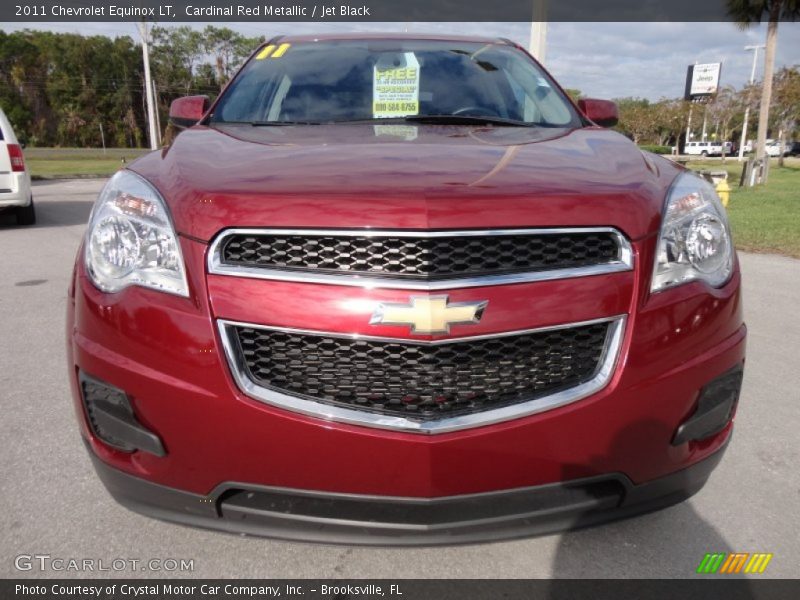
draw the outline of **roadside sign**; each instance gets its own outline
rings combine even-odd
[[[719,85],[721,70],[721,63],[707,63],[705,64],[689,65],[687,72],[685,95],[685,100],[691,100],[712,96],[717,93]]]

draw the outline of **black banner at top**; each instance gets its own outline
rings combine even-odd
[[[637,22],[658,21],[665,22],[736,21],[738,16],[728,13],[729,0],[567,0],[503,0],[492,2],[485,0],[291,0],[276,2],[269,0],[3,0],[0,4],[0,22],[104,22],[152,20],[162,23],[197,22],[435,22],[528,22],[532,21],[565,22],[587,22],[618,21]],[[768,19],[766,12],[759,18]]]

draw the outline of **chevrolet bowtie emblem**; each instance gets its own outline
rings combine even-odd
[[[410,298],[410,304],[390,303],[380,303],[371,317],[370,324],[401,325],[407,325],[411,327],[411,333],[419,334],[442,333],[449,332],[450,325],[478,323],[489,301],[462,302],[449,304],[447,295],[439,296],[415,296]]]

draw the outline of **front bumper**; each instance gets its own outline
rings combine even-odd
[[[70,376],[77,415],[97,468],[113,495],[134,509],[166,519],[226,529],[301,539],[403,544],[503,538],[572,527],[644,511],[681,500],[698,490],[718,460],[732,430],[732,422],[704,438],[675,443],[677,429],[694,415],[700,392],[709,382],[744,363],[746,330],[742,321],[738,269],[729,283],[716,291],[696,282],[651,297],[643,270],[569,281],[454,291],[454,301],[489,297],[498,310],[484,318],[479,327],[499,331],[627,313],[628,317],[615,373],[605,388],[574,403],[500,423],[431,435],[376,429],[295,413],[251,398],[241,391],[228,368],[217,325],[220,318],[297,327],[297,320],[315,315],[315,329],[353,331],[366,326],[361,303],[398,297],[403,291],[348,290],[296,283],[237,280],[235,288],[224,278],[205,275],[206,245],[181,238],[192,297],[182,298],[135,287],[104,295],[90,284],[79,260],[69,295],[67,330]],[[78,376],[80,372],[126,391],[139,423],[163,442],[164,455],[115,450],[93,434],[82,403]],[[652,264],[655,239],[635,243],[638,264]],[[480,508],[501,504],[510,508],[493,516]],[[371,515],[367,523],[346,516],[361,511]],[[465,522],[440,517],[450,509]],[[249,492],[259,503],[251,507],[243,500]],[[357,310],[335,313],[343,305]]]
[[[431,545],[485,542],[517,538],[579,528],[649,512],[683,501],[701,489],[720,460],[729,440],[729,435],[724,445],[709,457],[685,469],[637,486],[621,473],[511,490],[429,499],[321,493],[230,482],[220,484],[208,495],[199,495],[152,483],[116,470],[100,460],[89,450],[96,470],[104,485],[117,502],[134,512],[172,522],[235,533],[314,542],[371,545]]]

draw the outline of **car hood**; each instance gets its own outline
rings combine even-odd
[[[271,126],[231,125],[213,128],[198,126],[182,132],[170,147],[139,159],[128,167],[150,181],[165,197],[179,233],[206,241],[226,227],[293,227],[447,229],[610,225],[617,227],[634,239],[656,232],[667,188],[680,169],[668,160],[642,152],[623,135],[596,127],[574,130],[548,128],[377,124]]]

